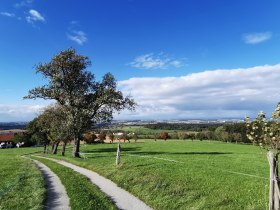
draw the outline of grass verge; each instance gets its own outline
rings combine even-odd
[[[85,176],[81,175],[73,170],[56,163],[52,161],[32,156],[32,159],[35,159],[41,162],[51,169],[60,179],[65,188],[70,199],[71,210],[88,210],[92,209],[101,210],[112,210],[116,208],[112,201],[86,178]]]
[[[38,151],[38,148],[32,148],[27,149],[23,148],[24,149],[5,149],[1,150],[0,157],[1,162],[0,167],[0,210],[39,210],[43,209],[44,200],[45,200],[46,193],[44,185],[44,181],[39,170],[37,168],[30,160],[20,157],[19,154],[21,154]]]

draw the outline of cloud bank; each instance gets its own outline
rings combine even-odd
[[[124,93],[133,97],[139,105],[135,113],[125,112],[117,117],[120,119],[134,118],[135,119],[194,119],[242,118],[247,114],[254,118],[258,111],[263,110],[269,114],[275,107],[280,98],[280,91],[279,87],[280,75],[280,64],[272,66],[267,65],[254,67],[245,69],[236,69],[207,71],[189,74],[185,76],[179,77],[151,78],[133,78],[119,82],[119,87]]]
[[[21,121],[27,121],[31,120],[36,117],[39,113],[45,106],[43,105],[6,105],[0,104],[0,122],[4,122]]]
[[[153,120],[160,119],[210,119],[233,118],[243,118],[246,114],[254,118],[259,111],[263,110],[269,116],[280,100],[280,91],[279,87],[280,75],[280,64],[276,65],[266,65],[249,68],[231,69],[223,69],[194,73],[179,77],[136,78],[120,81],[117,87],[126,95],[130,95],[135,99],[138,104],[135,112],[124,111],[114,117],[117,119],[149,119]],[[12,106],[0,104],[0,121],[24,121],[33,119],[45,105],[14,105]]]

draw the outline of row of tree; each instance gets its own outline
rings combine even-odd
[[[210,124],[206,123],[202,124],[194,124],[176,123],[158,123],[154,124],[148,124],[143,127],[145,127],[150,129],[159,130],[176,130],[189,131],[193,131],[197,132],[207,130],[213,131],[218,127],[222,125],[223,124],[218,123],[214,124]]]

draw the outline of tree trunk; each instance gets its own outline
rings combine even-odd
[[[55,143],[52,143],[51,151],[53,152],[54,151]]]
[[[74,157],[80,157],[80,153],[79,155],[80,151],[80,139],[77,137],[75,137],[74,140],[74,145],[72,155]]]
[[[43,153],[46,154],[47,152],[47,145],[45,143],[44,148],[44,149]]]
[[[53,147],[52,154],[57,154],[57,150],[58,148],[59,142],[55,143],[54,142]]]
[[[68,143],[64,142],[63,143],[61,154],[63,157],[65,154],[66,144]]]

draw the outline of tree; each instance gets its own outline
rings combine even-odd
[[[135,133],[133,133],[132,137],[135,141],[135,143],[138,139],[139,138],[137,134]]]
[[[117,90],[117,86],[116,81],[113,75],[109,73],[105,74],[101,82],[95,81],[94,75],[87,70],[91,63],[88,57],[82,55],[78,55],[74,49],[70,48],[53,57],[49,63],[41,64],[36,67],[37,73],[41,73],[48,81],[48,84],[30,90],[28,95],[24,98],[33,99],[39,98],[56,100],[59,104],[65,107],[68,111],[70,116],[69,120],[73,130],[74,138],[73,157],[79,157],[80,145],[80,141],[84,132],[90,128],[94,124],[101,122],[107,122],[112,120],[114,111],[120,112],[122,110],[126,108],[133,110],[136,104],[130,97],[124,97],[121,91]]]
[[[127,140],[130,144],[130,137],[126,132],[122,132],[124,133],[120,136],[120,139],[123,139],[125,143]]]
[[[188,139],[188,133],[184,132],[179,132],[178,134],[178,138],[182,140],[184,140]]]
[[[35,118],[30,122],[28,123],[27,127],[27,131],[28,133],[31,137],[31,141],[37,144],[38,145],[43,145],[44,147],[44,153],[48,152],[47,151],[47,146],[50,142],[47,136],[47,134],[46,132],[41,125],[40,116]]]
[[[23,145],[24,147],[28,147],[34,145],[34,142],[32,142],[31,137],[29,133],[18,133],[20,134],[16,134],[14,137],[13,142],[16,143],[23,143]]]
[[[166,141],[169,137],[169,134],[166,132],[161,132],[160,135],[160,139],[162,139]]]
[[[64,106],[57,104],[53,105],[51,105],[46,108],[45,109],[41,114],[39,117],[39,122],[38,126],[40,126],[42,131],[46,133],[49,140],[52,144],[52,152],[53,154],[57,154],[57,150],[58,146],[61,141],[63,142],[62,153],[63,156],[65,153],[66,146],[67,142],[73,138],[73,131],[72,133],[73,128],[71,122],[71,117],[69,114],[68,110]]]
[[[111,143],[113,143],[115,138],[114,134],[112,133],[114,132],[109,132],[108,138],[109,137]]]
[[[87,144],[91,144],[95,142],[94,141],[98,138],[97,137],[93,132],[88,132],[83,135],[83,139]]]
[[[103,130],[101,130],[99,136],[98,137],[99,139],[103,144],[104,140],[106,140],[106,132]]]
[[[249,117],[246,117],[245,120],[247,128],[247,135],[248,139],[252,141],[255,144],[257,144],[268,151],[268,154],[267,154],[270,166],[270,205],[269,209],[278,209],[279,203],[278,191],[274,189],[279,187],[278,163],[279,150],[280,138],[280,104],[279,102],[275,110],[272,114],[271,120],[267,120],[264,112],[261,111],[253,121],[251,122]]]
[[[217,139],[217,140],[224,141],[224,142],[228,141],[229,136],[224,127],[223,126],[219,126],[219,127],[215,129],[214,134]]]

